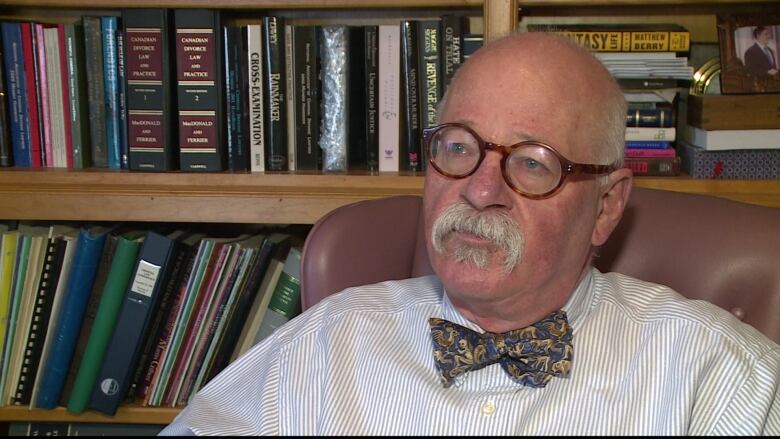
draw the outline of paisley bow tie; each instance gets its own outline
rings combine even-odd
[[[454,381],[455,377],[463,373],[479,369],[498,362],[509,375],[520,384],[533,387],[544,387],[553,376],[567,377],[571,368],[572,350],[572,331],[564,311],[559,310],[531,326],[503,333],[479,333],[463,326],[438,318],[429,319],[436,363],[441,375],[444,387],[449,387]]]

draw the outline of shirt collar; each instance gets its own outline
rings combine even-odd
[[[562,308],[566,312],[568,321],[572,328],[576,330],[578,322],[582,321],[591,308],[594,294],[594,269],[590,268],[585,270],[579,282],[566,303]],[[447,296],[446,289],[442,295],[442,318],[479,332],[484,332],[484,330],[474,323],[465,318],[454,306]]]

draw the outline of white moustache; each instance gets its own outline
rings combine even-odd
[[[432,243],[436,252],[443,255],[445,251],[443,241],[452,232],[468,233],[474,235],[491,243],[505,252],[503,267],[505,272],[509,273],[521,260],[524,243],[524,239],[519,226],[504,212],[480,212],[462,201],[447,207],[434,222],[431,233]],[[464,243],[460,243],[453,248],[453,256],[457,262],[470,262],[482,269],[486,268],[490,260],[491,254],[488,249],[470,246]]]

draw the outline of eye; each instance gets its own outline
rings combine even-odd
[[[468,153],[469,149],[467,145],[463,143],[459,142],[448,142],[445,146],[445,153],[452,155],[463,155]]]

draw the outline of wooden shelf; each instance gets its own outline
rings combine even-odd
[[[191,173],[142,173],[122,171],[26,170],[0,170],[0,219],[50,220],[251,223],[311,224],[334,208],[357,201],[395,195],[422,195],[423,176],[388,174],[369,175],[365,174],[280,173],[276,174],[222,173],[197,174]],[[691,193],[708,194],[750,203],[780,207],[780,180],[701,180],[684,177],[637,177],[635,186]]]
[[[156,424],[160,425],[169,424],[182,409],[179,408],[142,407],[141,406],[121,406],[114,416],[110,416],[92,411],[87,411],[81,414],[72,414],[62,407],[50,410],[40,409],[30,409],[26,406],[10,406],[0,408],[0,422],[59,422],[63,423],[72,422],[105,423],[148,424]]]

